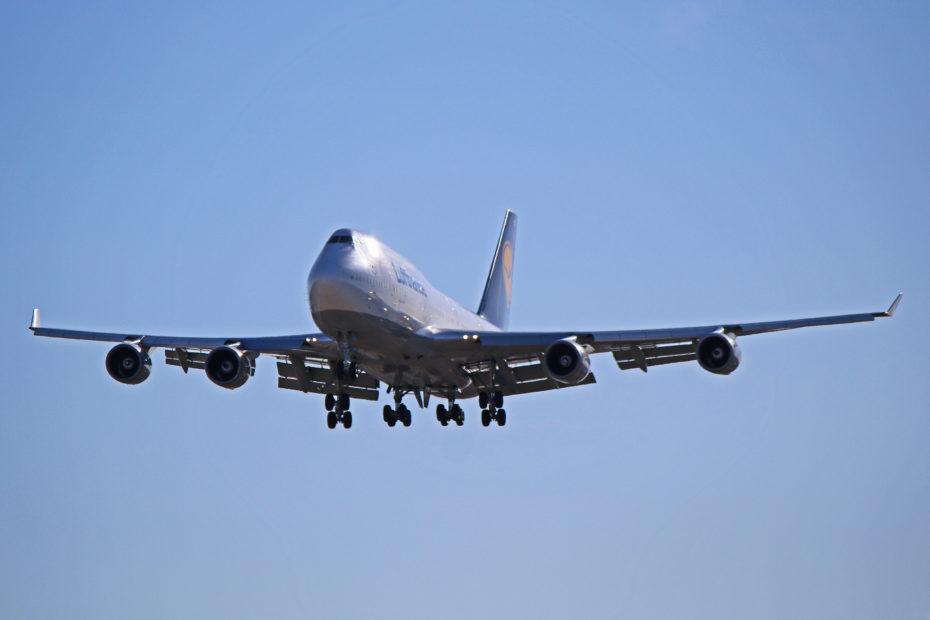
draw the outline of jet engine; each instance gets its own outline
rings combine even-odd
[[[138,384],[147,379],[151,369],[151,361],[146,351],[139,345],[128,343],[122,343],[113,347],[106,356],[105,364],[107,371],[112,378],[121,383],[132,385]]]
[[[724,375],[730,374],[740,365],[741,353],[734,336],[728,333],[716,333],[707,336],[700,340],[697,347],[697,360],[702,368],[712,373]]]
[[[253,372],[252,360],[246,353],[233,346],[223,346],[214,349],[208,354],[205,363],[205,370],[209,379],[218,386],[230,389],[241,387]]]
[[[571,339],[563,339],[552,343],[547,348],[544,354],[544,366],[548,376],[559,383],[568,384],[577,384],[584,380],[590,372],[590,364],[588,356],[584,349]]]

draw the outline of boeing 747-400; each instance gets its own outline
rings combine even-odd
[[[704,370],[721,375],[731,374],[740,364],[738,337],[803,327],[861,322],[892,316],[900,300],[900,293],[887,311],[756,323],[717,324],[698,327],[617,331],[508,332],[515,249],[516,214],[507,211],[480,304],[475,313],[433,287],[412,263],[374,237],[351,229],[338,229],[328,239],[307,276],[310,312],[321,333],[263,337],[184,337],[80,331],[42,327],[35,308],[30,328],[36,336],[116,342],[104,360],[107,371],[118,382],[134,386],[150,377],[152,349],[164,348],[166,363],[184,370],[202,369],[213,383],[227,389],[241,388],[254,373],[256,358],[263,354],[277,360],[278,387],[323,395],[329,428],[352,426],[351,399],[377,401],[383,383],[395,404],[383,406],[383,420],[390,426],[411,424],[411,413],[402,398],[412,394],[420,408],[428,407],[431,396],[447,402],[436,405],[436,417],[442,425],[465,423],[460,401],[477,397],[483,425],[505,425],[504,397],[596,382],[589,363],[589,355],[609,352],[620,369],[639,369],[644,372],[651,366],[695,360]]]

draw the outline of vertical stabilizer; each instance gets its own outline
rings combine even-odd
[[[515,248],[515,238],[517,218],[516,214],[508,210],[505,215],[504,221],[482,298],[477,313],[490,322],[502,329],[506,329],[509,321]]]

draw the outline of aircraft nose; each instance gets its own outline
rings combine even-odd
[[[313,280],[309,288],[309,302],[313,313],[325,312],[333,310],[353,310],[357,309],[360,293],[351,283],[342,280],[327,278]]]

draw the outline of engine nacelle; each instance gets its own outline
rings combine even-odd
[[[140,346],[129,343],[122,343],[113,347],[107,354],[105,364],[108,373],[112,378],[121,383],[132,385],[138,384],[147,379],[151,369],[151,361],[146,351]]]
[[[727,375],[733,372],[740,364],[741,354],[734,336],[728,333],[716,333],[704,337],[697,345],[697,360],[702,368],[716,374]]]
[[[590,372],[590,363],[587,353],[574,340],[564,339],[552,343],[547,348],[544,354],[544,366],[548,376],[559,383],[568,384],[577,384],[584,380]]]
[[[209,353],[205,361],[205,370],[209,379],[218,386],[229,389],[234,389],[242,386],[252,373],[252,360],[248,355],[236,347],[228,346],[223,346],[214,349]]]

